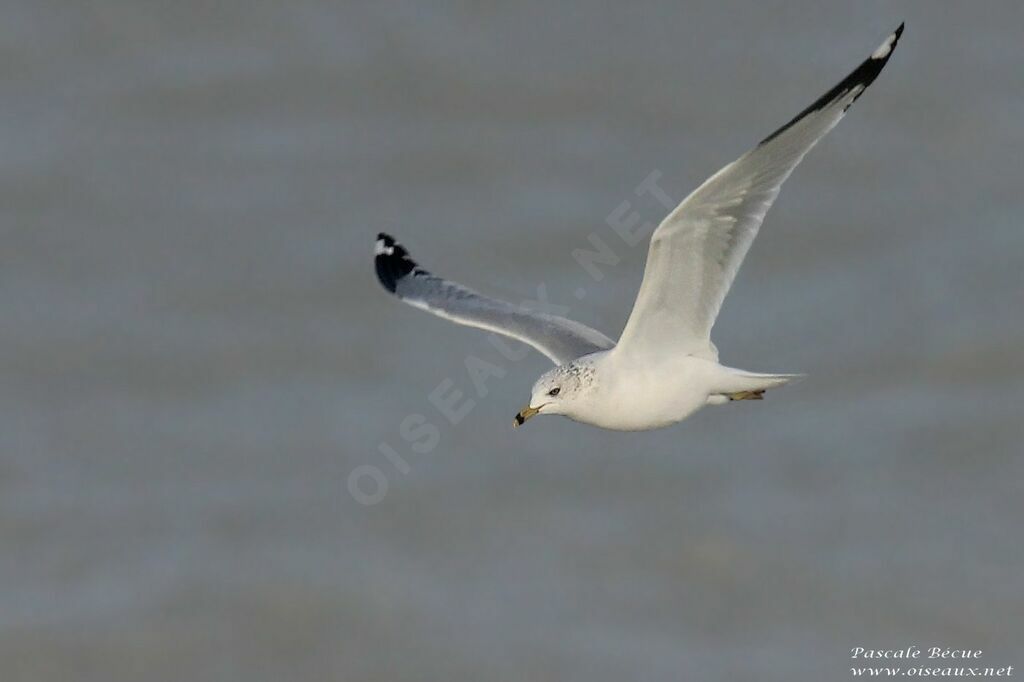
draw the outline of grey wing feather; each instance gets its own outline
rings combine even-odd
[[[459,324],[486,330],[513,338],[530,345],[559,365],[591,353],[612,348],[615,344],[603,334],[585,325],[562,317],[531,310],[503,301],[485,296],[459,284],[435,276],[420,267],[409,256],[407,250],[390,236],[382,233],[378,235],[375,250],[375,266],[380,283],[389,291],[407,303]]]
[[[652,235],[643,281],[633,309],[618,343],[622,353],[685,353],[717,360],[717,353],[710,341],[710,332],[725,297],[752,242],[781,187],[807,152],[838,123],[849,107],[877,77],[891,55],[903,30],[902,24],[876,51],[846,78],[759,145],[709,178],[668,215]]]

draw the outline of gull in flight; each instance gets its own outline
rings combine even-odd
[[[405,302],[460,324],[487,330],[525,342],[551,359],[556,366],[535,381],[529,403],[515,416],[516,427],[537,414],[563,415],[577,421],[615,430],[647,430],[678,423],[706,405],[762,398],[765,391],[783,385],[800,375],[757,373],[719,365],[717,349],[710,340],[711,329],[740,266],[779,190],[806,153],[837,124],[852,104],[876,78],[889,59],[903,31],[902,23],[866,60],[837,85],[747,153],[712,175],[663,220],[651,237],[643,279],[634,307],[617,343],[588,326],[559,316],[533,311],[483,295],[424,270],[410,256],[407,250],[389,235],[379,234],[375,247],[375,268],[382,286]]]

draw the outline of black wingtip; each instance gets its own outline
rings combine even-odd
[[[905,22],[901,22],[894,32],[890,34],[887,38],[872,55],[870,59],[876,61],[881,60],[883,63],[888,60],[896,46],[904,30]]]
[[[405,248],[392,237],[385,233],[378,233],[375,248],[375,267],[378,278],[383,286],[391,293],[395,293],[398,282],[416,268],[416,263],[410,258]]]
[[[847,106],[857,99],[863,92],[876,78],[882,70],[891,56],[904,30],[904,23],[902,22],[871,55],[843,80],[786,124],[761,141],[758,145],[763,145],[770,142],[809,114],[823,109],[840,97],[845,95],[855,88],[860,87],[861,89]]]

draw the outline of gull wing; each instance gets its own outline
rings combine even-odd
[[[378,237],[375,248],[375,268],[381,284],[404,302],[456,323],[501,334],[529,344],[559,365],[597,351],[611,349],[616,344],[603,334],[583,324],[561,317],[531,310],[482,295],[459,284],[435,276],[420,267],[409,256],[407,250],[390,236],[382,233]]]
[[[838,123],[850,106],[878,76],[893,51],[904,28],[902,23],[869,58],[838,84],[785,125],[763,140],[759,145],[709,178],[664,219],[652,236],[643,279],[635,304],[617,346],[621,352],[649,354],[682,353],[717,360],[717,353],[709,337],[723,301],[762,222],[783,184],[807,152]]]

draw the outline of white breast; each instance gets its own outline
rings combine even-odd
[[[686,356],[672,358],[660,363],[638,365],[609,352],[595,367],[597,377],[594,394],[569,416],[575,420],[609,429],[624,430],[642,430],[658,428],[681,421],[706,404],[710,379],[717,364],[702,359]]]

